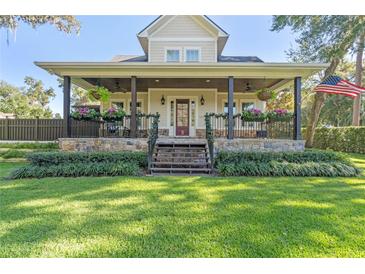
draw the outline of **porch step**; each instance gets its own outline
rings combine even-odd
[[[157,142],[149,171],[153,174],[157,174],[161,175],[166,174],[176,174],[174,175],[183,174],[211,174],[211,164],[208,151],[207,142],[200,140],[198,142],[195,140],[190,141],[185,139],[180,141],[178,140],[171,140],[171,142],[164,140],[161,142]]]

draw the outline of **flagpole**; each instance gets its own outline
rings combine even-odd
[[[364,46],[365,42],[365,35],[363,34],[362,34],[359,39],[357,52],[356,61],[355,81],[355,85],[362,86],[362,80],[363,66],[362,68]],[[361,105],[361,97],[362,95],[360,91],[360,94],[354,98],[353,107],[353,114],[352,125],[355,126],[360,126]]]

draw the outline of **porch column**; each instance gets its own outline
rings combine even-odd
[[[294,80],[294,125],[293,129],[294,129],[293,135],[293,139],[296,140],[300,140],[302,139],[301,132],[301,77],[295,77]]]
[[[234,126],[233,115],[234,89],[234,78],[233,76],[229,76],[228,79],[228,134],[227,138],[229,139],[233,139],[234,133]]]
[[[71,83],[71,77],[69,76],[64,76],[63,91],[63,108],[64,128],[64,133],[65,137],[71,137],[71,128],[70,109],[70,103]]]
[[[137,136],[137,97],[136,80],[136,76],[132,76],[131,79],[131,108],[130,131],[130,137],[132,138],[136,138]]]

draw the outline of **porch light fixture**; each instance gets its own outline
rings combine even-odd
[[[164,95],[162,95],[161,100],[161,105],[164,105],[165,104],[165,100]]]
[[[200,99],[201,106],[202,105],[206,104],[205,103],[205,100],[203,96],[203,94]]]
[[[159,79],[156,79],[155,82],[158,83],[159,81]]]
[[[206,83],[210,83],[210,81],[212,80],[208,79],[207,78]]]
[[[246,84],[246,91],[250,91],[252,89],[250,84],[248,81]]]

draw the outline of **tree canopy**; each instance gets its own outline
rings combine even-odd
[[[51,118],[54,116],[52,111],[49,106],[50,101],[55,97],[55,93],[53,88],[46,88],[42,81],[33,78],[28,76],[24,78],[25,86],[23,87],[16,87],[11,85],[4,81],[0,81],[0,112],[9,113],[13,113],[19,118]]]
[[[365,16],[342,16],[338,15],[322,16],[274,16],[271,31],[280,31],[288,26],[292,31],[298,35],[296,41],[298,45],[296,48],[292,48],[288,51],[288,55],[291,60],[297,62],[328,62],[330,65],[323,74],[318,76],[322,80],[336,71],[338,65],[350,54],[360,50],[358,46],[362,44],[365,32]],[[328,96],[323,93],[317,93],[313,95],[312,105],[308,117],[306,143],[310,148],[313,144],[314,132],[319,120],[321,111],[325,101]]]
[[[58,30],[66,33],[70,33],[74,32],[79,33],[81,25],[79,21],[74,16],[58,15],[53,16],[49,15],[1,15],[0,18],[0,28],[6,28],[11,30],[15,30],[19,25],[22,22],[29,25],[33,28],[37,28],[39,26],[46,24],[50,24],[55,26]]]

